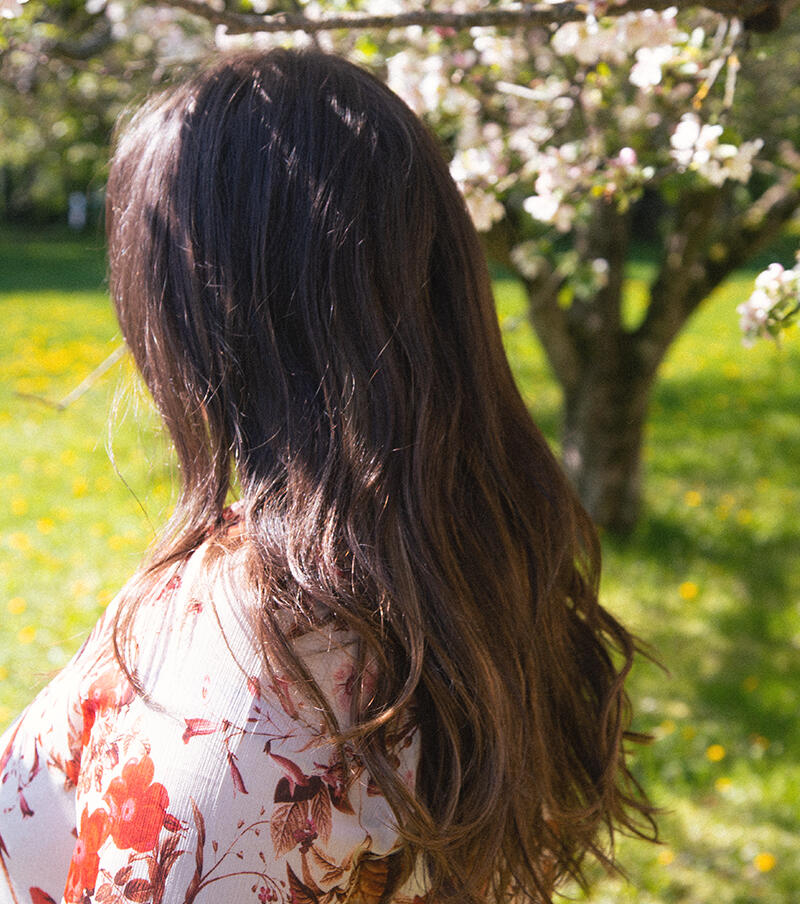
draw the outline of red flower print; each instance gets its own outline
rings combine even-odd
[[[176,572],[167,581],[160,590],[155,601],[159,601],[167,595],[177,590],[181,585],[181,574]]]
[[[21,789],[18,793],[18,801],[23,818],[31,817],[35,815],[33,810],[29,805]]]
[[[194,737],[200,735],[208,735],[224,729],[226,723],[216,722],[200,718],[190,718],[185,720],[186,728],[182,736],[183,744],[188,744],[189,740]]]
[[[38,887],[31,887],[29,890],[30,897],[32,904],[56,904],[55,900],[48,894]]]
[[[121,776],[111,781],[104,799],[109,803],[111,821],[110,832],[116,845],[121,849],[132,848],[141,853],[152,850],[155,846],[164,823],[169,800],[168,792],[161,783],[151,783],[154,775],[154,765],[151,758],[145,754],[140,761],[131,760],[123,768]]]
[[[86,696],[81,705],[83,719],[82,746],[87,746],[97,714],[109,709],[117,710],[131,700],[133,696],[133,690],[128,681],[112,671],[107,671],[99,676],[91,685]]]
[[[80,759],[76,756],[74,756],[64,764],[64,771],[66,778],[66,785],[68,788],[77,786],[80,770]]]
[[[65,901],[70,902],[81,902],[87,892],[90,896],[94,890],[99,869],[99,858],[98,851],[109,835],[108,814],[100,808],[88,815],[88,807],[84,807],[80,822],[80,831],[72,856],[65,891]]]

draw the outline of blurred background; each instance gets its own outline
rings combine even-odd
[[[438,133],[486,246],[508,355],[529,410],[560,454],[603,533],[603,602],[644,640],[666,670],[641,658],[630,680],[634,730],[652,734],[652,744],[634,751],[636,774],[662,811],[662,846],[618,838],[626,879],[599,875],[590,893],[571,890],[574,898],[605,904],[795,904],[800,886],[800,485],[800,350],[792,305],[800,203],[800,13],[743,23],[697,8],[540,28],[423,26],[250,34],[254,15],[398,14],[399,4],[228,2],[228,27],[168,4],[1,0],[0,85],[0,544],[0,728],[5,727],[78,647],[95,620],[134,569],[170,511],[178,475],[150,402],[124,355],[108,298],[102,216],[104,179],[113,124],[125,107],[231,44],[312,43],[340,51],[385,77]],[[500,9],[496,2],[464,2],[460,13]]]

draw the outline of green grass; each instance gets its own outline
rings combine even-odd
[[[77,241],[59,233],[36,236],[4,231],[0,233],[0,306],[3,328],[0,340],[0,491],[4,500],[0,513],[0,722],[5,723],[42,683],[72,655],[89,627],[138,561],[154,533],[139,505],[141,500],[154,525],[162,521],[172,492],[169,472],[150,406],[143,400],[125,361],[115,366],[89,393],[61,412],[19,393],[59,401],[114,349],[121,339],[103,285],[105,267],[101,241]]]
[[[745,351],[739,340],[734,306],[746,295],[754,272],[743,271],[715,294],[672,349],[655,392],[646,443],[646,491],[642,524],[625,544],[605,538],[604,598],[607,605],[651,644],[670,672],[669,678],[647,662],[640,663],[631,680],[636,729],[653,732],[655,743],[636,752],[636,771],[663,813],[661,848],[623,839],[618,848],[630,881],[600,877],[589,898],[595,904],[795,904],[800,886],[800,720],[800,488],[797,481],[800,452],[800,344],[795,333],[781,350],[767,343]],[[113,349],[120,340],[103,287],[104,266],[100,239],[76,240],[60,233],[37,236],[0,231],[0,438],[0,488],[7,503],[0,508],[0,723],[7,723],[51,673],[66,661],[112,594],[129,575],[169,508],[172,483],[168,458],[150,408],[125,364],[116,365],[88,394],[61,413],[17,394],[22,391],[58,401]],[[524,318],[524,301],[517,285],[501,278],[495,285],[510,358],[532,412],[551,440],[557,441],[560,396]],[[644,259],[631,268],[631,317],[649,267]],[[105,449],[111,436],[117,470]]]

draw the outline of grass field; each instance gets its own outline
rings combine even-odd
[[[588,899],[597,904],[796,904],[800,895],[800,589],[800,341],[795,333],[781,350],[767,343],[746,351],[740,344],[734,310],[755,272],[742,272],[716,293],[673,348],[654,396],[646,447],[646,499],[641,526],[626,544],[605,539],[604,602],[654,647],[670,675],[642,661],[631,680],[636,729],[654,733],[654,744],[636,753],[636,770],[663,813],[661,847],[623,840],[619,848],[630,882],[601,877]],[[18,392],[58,401],[111,352],[120,340],[104,290],[102,240],[0,231],[0,492],[0,727],[7,723],[54,670],[64,664],[116,589],[130,573],[170,507],[173,474],[151,410],[125,362],[117,365],[77,402],[60,412]],[[560,397],[524,319],[523,298],[514,282],[497,280],[498,307],[512,364],[533,414],[555,442]],[[645,259],[631,268],[630,303],[635,306],[648,267]]]

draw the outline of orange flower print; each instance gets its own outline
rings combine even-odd
[[[154,775],[154,765],[151,758],[145,754],[140,761],[133,759],[123,767],[122,776],[113,779],[104,798],[110,805],[110,832],[115,844],[121,849],[132,848],[141,853],[154,849],[163,826],[169,801],[168,793],[161,783],[151,783]]]
[[[99,869],[99,849],[109,835],[108,814],[100,808],[88,815],[88,807],[84,807],[80,822],[80,832],[74,848],[65,890],[65,902],[82,902],[85,896],[93,894]]]
[[[81,705],[83,719],[82,746],[87,746],[96,715],[106,710],[117,710],[130,701],[133,695],[131,686],[127,681],[114,672],[108,671],[97,678],[90,687],[86,696]]]

